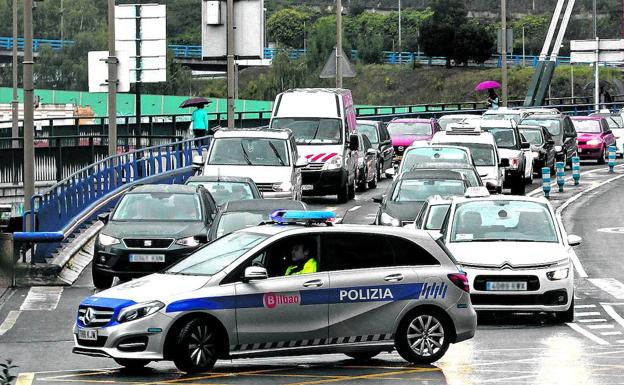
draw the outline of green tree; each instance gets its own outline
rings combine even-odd
[[[483,63],[490,58],[493,52],[494,44],[494,37],[487,28],[487,27],[474,20],[472,20],[460,26],[455,41],[455,49],[452,56],[457,64],[467,64],[469,59],[479,64]]]
[[[541,16],[527,15],[511,23],[514,33],[514,52],[522,52],[522,42],[523,44],[522,33],[524,28],[524,47],[527,55],[536,55],[541,51],[550,22],[549,18],[545,16]]]
[[[358,59],[361,63],[366,64],[382,64],[384,61],[383,42],[383,36],[379,33],[375,33],[366,37],[364,36],[359,36],[357,41]]]
[[[420,39],[422,49],[428,56],[442,56],[446,57],[446,64],[449,68],[451,59],[456,53],[455,41],[459,27],[466,23],[467,17],[467,12],[463,0],[433,0],[431,4],[432,16],[425,20],[421,28]]]
[[[303,46],[304,30],[308,15],[295,9],[282,9],[269,17],[266,24],[267,31],[272,40],[287,47],[294,48],[300,48]]]

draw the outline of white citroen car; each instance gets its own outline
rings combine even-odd
[[[523,312],[553,312],[558,322],[572,322],[574,314],[574,286],[573,282],[572,247],[581,243],[580,237],[566,234],[552,207],[546,199],[515,196],[484,196],[477,198],[466,197],[453,199],[448,218],[443,229],[444,242],[467,274],[470,285],[471,298],[476,310]]]

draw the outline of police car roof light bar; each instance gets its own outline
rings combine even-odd
[[[320,223],[331,224],[336,218],[335,213],[330,211],[308,211],[286,210],[275,210],[270,215],[270,217],[273,222],[282,224],[302,222],[307,224]]]

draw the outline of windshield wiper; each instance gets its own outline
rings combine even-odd
[[[252,165],[252,163],[249,158],[248,154],[245,149],[243,144],[241,141],[240,145],[243,152],[244,159],[248,165]]]
[[[285,164],[278,151],[275,146],[272,142],[270,142],[268,143],[270,147],[274,153],[280,163],[281,166],[285,166]]]

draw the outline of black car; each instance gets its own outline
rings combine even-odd
[[[462,196],[469,185],[466,179],[460,173],[446,170],[417,170],[403,173],[395,179],[385,195],[374,197],[373,201],[381,204],[374,224],[380,225],[401,227],[413,223],[422,206],[428,198],[435,195],[446,196]]]
[[[446,170],[456,172],[462,174],[468,183],[468,187],[472,187],[485,186],[476,168],[466,163],[431,162],[416,163],[409,171],[429,171]]]
[[[380,180],[385,174],[385,170],[389,169],[393,167],[394,149],[390,135],[384,123],[382,122],[370,120],[357,120],[357,131],[366,135],[367,135],[373,147],[378,150],[378,165],[377,176]]]
[[[535,153],[533,172],[538,175],[542,175],[542,167],[549,167],[552,173],[555,169],[556,158],[555,143],[549,131],[544,126],[534,126],[522,125],[518,128],[524,137],[531,145],[531,151]]]
[[[521,121],[521,125],[534,125],[544,126],[549,132],[553,138],[556,153],[557,161],[563,161],[567,165],[571,165],[571,159],[578,154],[577,143],[576,139],[577,134],[572,121],[569,116],[562,114],[545,115],[535,114],[527,117]]]
[[[302,201],[288,200],[266,199],[261,199],[257,200],[248,200],[228,201],[218,212],[209,233],[209,240],[211,241],[232,232],[248,227],[256,226],[263,222],[270,222],[270,214],[277,210],[300,210],[307,211],[307,206]]]
[[[105,224],[95,241],[92,269],[92,276],[95,287],[100,288],[111,287],[115,275],[124,280],[139,277],[160,271],[186,257],[207,241],[209,231],[218,207],[206,188],[180,185],[142,185],[131,189],[121,198],[110,214],[101,214],[98,218]]]
[[[206,176],[200,175],[191,177],[186,181],[186,185],[196,186],[200,185],[207,189],[214,199],[217,205],[221,206],[230,200],[262,199],[262,196],[257,186],[251,178],[245,177],[217,176]]]
[[[356,183],[359,191],[366,191],[367,188],[376,188],[377,186],[379,169],[378,162],[378,152],[375,148],[374,149],[366,134],[358,133],[355,135],[358,139],[358,148],[357,152],[358,156],[358,165]]]

